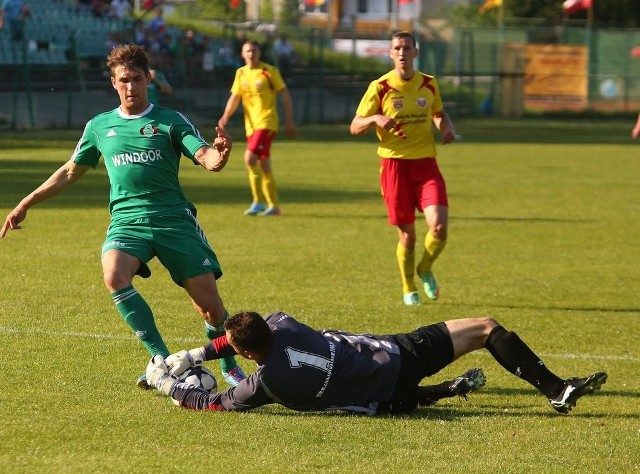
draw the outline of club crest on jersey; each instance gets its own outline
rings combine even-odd
[[[157,133],[158,133],[158,128],[152,124],[147,124],[142,128],[140,130],[140,134],[146,137],[150,137]]]
[[[417,97],[416,103],[417,107],[422,108],[426,108],[428,104],[428,100],[424,97],[419,97],[418,99]]]
[[[396,98],[392,100],[392,105],[394,109],[395,110],[400,110],[404,107],[404,103],[403,98]]]

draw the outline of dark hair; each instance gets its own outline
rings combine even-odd
[[[264,319],[257,312],[239,312],[224,322],[225,330],[230,332],[231,337],[233,341],[239,348],[250,351],[265,353],[270,350],[273,343],[273,336],[270,328]]]
[[[256,40],[250,39],[245,41],[244,40],[243,46],[246,45],[250,45],[259,49],[257,50],[261,50],[261,46],[260,45]]]
[[[391,40],[396,39],[398,39],[411,38],[414,49],[417,45],[415,38],[410,32],[404,31],[399,31],[394,33],[393,33],[391,37]]]
[[[112,77],[114,76],[116,67],[123,66],[127,68],[143,71],[145,74],[149,74],[149,62],[147,54],[141,46],[133,44],[128,44],[114,47],[108,56],[106,64],[110,71]]]

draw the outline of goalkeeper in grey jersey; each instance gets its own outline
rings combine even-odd
[[[567,414],[575,405],[577,399],[600,388],[607,378],[607,373],[597,372],[585,378],[562,379],[552,373],[536,355],[514,332],[509,332],[490,317],[452,320],[419,328],[409,333],[389,335],[354,334],[336,330],[314,330],[282,312],[273,313],[265,319],[255,312],[241,312],[225,321],[226,333],[206,346],[170,355],[166,360],[161,356],[152,357],[147,368],[147,381],[182,407],[207,410],[246,410],[274,403],[299,411],[340,410],[370,414],[410,412],[419,406],[429,405],[441,398],[465,394],[475,390],[485,383],[481,369],[473,369],[454,380],[431,386],[419,386],[422,379],[433,375],[463,355],[485,347],[506,370],[530,383],[546,396],[554,410]],[[231,354],[238,354],[257,363],[257,370],[235,388],[211,394],[203,389],[176,380],[187,368]]]

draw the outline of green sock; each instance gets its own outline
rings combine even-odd
[[[204,323],[204,329],[205,335],[207,339],[211,340],[224,335],[225,333],[223,323],[217,326],[213,326],[206,321]],[[228,314],[225,310],[225,315],[223,321],[228,318]]]
[[[225,334],[225,331],[222,323],[218,326],[214,326],[205,321],[205,334],[207,339],[211,340],[217,337],[219,337]],[[222,372],[228,372],[234,369],[237,365],[234,356],[229,356],[219,360],[220,367]],[[229,315],[226,311],[223,320],[228,319]]]
[[[161,336],[156,326],[152,311],[146,302],[136,290],[131,285],[115,292],[111,295],[116,307],[127,325],[130,327],[136,336],[145,347],[151,356],[159,354],[167,357],[170,353]]]
[[[229,372],[238,366],[237,365],[237,364],[234,357],[233,356],[229,356],[219,360],[220,367],[222,372]]]

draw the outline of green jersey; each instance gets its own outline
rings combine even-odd
[[[112,222],[154,216],[184,213],[184,209],[194,209],[193,205],[187,200],[179,183],[178,175],[180,158],[183,154],[198,164],[193,155],[199,148],[209,145],[197,130],[182,113],[150,104],[146,111],[138,115],[125,115],[119,108],[97,115],[86,124],[84,132],[71,158],[75,164],[96,167],[101,156],[103,156],[110,181],[110,195],[109,210],[112,216]]]

